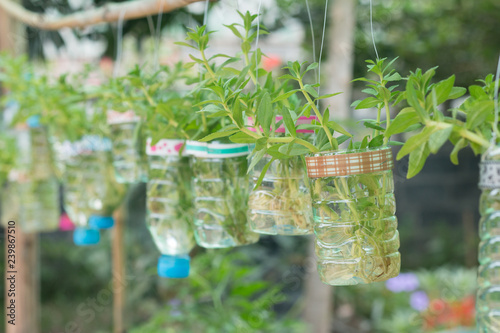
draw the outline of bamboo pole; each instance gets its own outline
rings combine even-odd
[[[118,209],[114,212],[115,225],[113,229],[112,250],[113,264],[112,262],[113,278],[113,333],[125,333],[124,321],[125,299],[125,287],[122,283],[125,279],[126,270],[125,265],[124,231],[124,211],[123,206]]]
[[[44,30],[58,30],[64,28],[83,28],[94,25],[104,23],[115,22],[122,18],[126,20],[140,18],[161,13],[170,12],[196,2],[204,0],[135,0],[118,3],[109,3],[103,6],[61,16],[51,16],[34,12],[26,9],[21,5],[10,0],[0,0],[0,9],[3,9],[10,16],[18,20],[27,25]]]

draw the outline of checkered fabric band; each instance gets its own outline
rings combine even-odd
[[[388,148],[384,149],[355,153],[339,154],[335,155],[306,157],[306,164],[309,178],[314,178],[329,177],[373,173],[393,169],[393,164],[392,149]]]
[[[479,188],[484,189],[491,189],[500,188],[500,161],[489,160],[485,160],[480,163],[480,169]]]

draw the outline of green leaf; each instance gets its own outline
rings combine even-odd
[[[481,86],[475,85],[470,85],[469,88],[470,95],[476,99],[484,99],[488,98],[488,96]]]
[[[256,188],[260,187],[265,176],[267,172],[267,171],[272,164],[276,159],[274,156],[263,168],[263,169],[260,175],[255,184],[254,188]],[[270,155],[272,156],[271,153]]]
[[[262,97],[259,104],[257,111],[257,121],[262,127],[263,132],[267,135],[269,135],[270,130],[273,118],[274,118],[274,112],[273,112],[271,99],[269,93],[265,92]]]
[[[305,85],[304,88],[305,91],[312,96],[314,97],[312,98],[318,98],[319,96],[317,90],[310,85]]]
[[[306,72],[318,68],[318,64],[319,63],[315,62],[311,64],[306,68]]]
[[[494,101],[490,100],[482,100],[472,104],[469,108],[467,113],[466,128],[469,129],[474,129],[478,126],[485,122],[487,118],[490,114],[494,114]]]
[[[284,145],[282,144],[273,144],[267,151],[267,153],[271,156],[278,159],[287,159],[290,157],[280,152],[280,147]]]
[[[427,144],[428,138],[439,129],[435,126],[426,126],[420,133],[413,136],[409,138],[398,153],[397,158],[399,160],[408,154],[422,146]]]
[[[289,132],[292,137],[296,137],[296,132],[295,125],[292,119],[288,109],[287,107],[283,107],[282,110],[282,112],[284,123]]]
[[[447,79],[440,82],[435,85],[433,89],[436,91],[436,95],[437,105],[439,105],[445,102],[448,98],[451,92],[454,85],[455,80],[455,76],[453,75]]]
[[[453,87],[448,97],[450,100],[459,98],[466,94],[467,90],[465,88],[461,87]]]
[[[357,110],[362,109],[366,109],[375,107],[382,102],[378,99],[374,97],[367,97],[359,102],[356,107]]]
[[[467,145],[466,139],[462,138],[455,144],[455,146],[450,155],[450,159],[453,164],[458,165],[459,163],[458,158],[458,154],[461,149],[466,147]]]
[[[429,115],[427,113],[420,103],[420,102],[417,95],[417,91],[415,90],[414,83],[412,79],[409,79],[407,83],[406,90],[406,95],[408,104],[413,107],[421,119],[422,123],[423,122],[428,119],[429,119]]]
[[[226,131],[216,132],[206,136],[200,140],[198,141],[205,142],[210,141],[216,139],[233,135],[235,133],[239,132],[239,130],[229,130],[231,131]]]
[[[239,99],[236,99],[233,106],[232,110],[233,118],[236,123],[239,127],[242,127],[244,124],[243,117],[243,113]]]
[[[335,93],[323,95],[316,98],[316,100],[319,100],[328,98],[336,96],[340,94],[342,94],[342,92],[337,92],[339,93]]]
[[[359,149],[363,149],[367,148],[369,143],[368,140],[369,136],[365,136],[361,142],[359,148]]]
[[[194,46],[184,42],[174,42],[174,44],[187,47],[192,48],[196,50],[198,49]]]
[[[426,161],[426,160],[430,153],[429,149],[425,143],[424,143],[411,152],[409,158],[409,162],[407,178],[409,179],[413,177],[419,173],[422,169]]]
[[[384,142],[384,137],[383,135],[379,135],[375,137],[369,142],[369,147],[372,148],[374,148],[382,146]]]
[[[420,119],[414,109],[415,108],[406,108],[401,111],[391,123],[387,129],[384,134],[387,138],[395,134],[402,133],[411,126],[420,122]]]
[[[248,174],[263,157],[266,153],[266,150],[264,149],[260,149],[262,150],[258,150],[251,158],[251,160],[247,170],[247,172]]]
[[[254,149],[255,151],[259,151],[267,147],[267,142],[268,138],[266,137],[262,137],[256,140],[256,144]]]
[[[239,132],[229,137],[230,140],[235,143],[253,143],[257,140],[255,138],[247,134],[242,132]]]
[[[373,129],[380,131],[385,131],[385,128],[382,127],[378,125],[374,122],[365,121],[364,123],[363,123],[365,127]]]
[[[241,34],[238,30],[234,25],[234,24],[230,25],[223,25],[232,31],[234,35],[238,37],[239,39],[243,39],[242,35]]]
[[[337,140],[338,145],[342,144],[343,143],[351,138],[351,136],[343,135],[340,136],[336,138]]]
[[[293,90],[286,93],[281,94],[275,98],[272,102],[273,103],[275,103],[279,101],[284,100],[288,98],[296,93],[301,90],[296,89],[298,90]]]
[[[447,128],[441,129],[434,133],[429,137],[428,146],[429,149],[431,153],[436,154],[439,150],[449,138],[453,130],[453,126],[449,124]]]
[[[395,141],[388,141],[388,145],[393,146],[401,146],[405,144],[403,142]]]
[[[284,145],[279,148],[279,152],[285,155],[290,156],[294,156],[303,155],[309,153],[311,151],[303,146],[294,143],[290,143]]]
[[[328,128],[332,129],[335,131],[348,136],[352,138],[352,134],[351,134],[340,125],[334,121],[328,121],[326,124]]]

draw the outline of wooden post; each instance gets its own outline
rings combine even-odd
[[[14,287],[15,297],[7,297],[10,289],[6,283],[5,307],[9,306],[11,298],[15,300],[15,325],[11,325],[6,320],[6,333],[40,333],[40,316],[39,255],[39,247],[38,234],[34,233],[24,233],[18,225],[19,221],[16,221],[15,235],[15,260],[14,273],[10,273],[11,271],[7,264],[5,273],[6,279],[13,275],[15,278]],[[7,263],[8,252],[6,247],[6,262]],[[6,245],[9,244],[6,232]]]
[[[332,313],[333,295],[333,287],[323,284],[320,280],[317,270],[313,270],[308,272],[305,283],[305,301],[304,318],[309,326],[308,332],[315,333],[330,333],[331,331],[333,312]],[[314,243],[314,238],[311,237],[309,249],[309,254],[310,258],[315,258]]]
[[[9,297],[10,282],[5,295],[5,307],[9,306],[11,299],[14,299],[16,311],[15,325],[10,325],[6,319],[6,333],[38,333],[41,331],[40,324],[40,288],[39,281],[40,277],[39,264],[39,238],[37,233],[26,233],[22,231],[19,225],[21,221],[17,218],[12,216],[3,216],[2,219],[12,219],[16,222],[15,233],[10,235],[15,236],[15,265],[13,270],[7,265],[9,240],[6,232],[6,255],[5,260],[6,264],[5,279],[15,275],[15,297]],[[7,51],[14,54],[25,46],[23,38],[15,38],[23,35],[19,33],[22,28],[19,24],[15,24],[4,11],[0,10],[0,51]],[[9,273],[13,271],[17,273]]]
[[[125,333],[124,320],[125,298],[125,290],[126,286],[121,282],[125,280],[126,269],[125,271],[124,225],[124,210],[123,206],[118,209],[114,212],[115,225],[113,229],[112,250],[113,264],[112,262],[113,290],[113,333]]]
[[[326,106],[330,105],[330,114],[331,118],[340,119],[348,119],[350,116],[350,107],[352,96],[352,87],[351,82],[353,78],[354,46],[355,42],[356,4],[356,0],[334,0],[330,9],[329,17],[330,27],[327,36],[330,41],[329,48],[329,54],[327,62],[326,88],[324,91],[329,93],[342,92],[342,94],[323,100]]]

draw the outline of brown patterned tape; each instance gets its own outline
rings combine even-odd
[[[375,150],[342,154],[337,154],[318,156],[306,157],[306,165],[309,178],[315,178],[341,176],[360,174],[365,174],[389,170],[393,168],[394,165],[391,148],[384,148]]]

